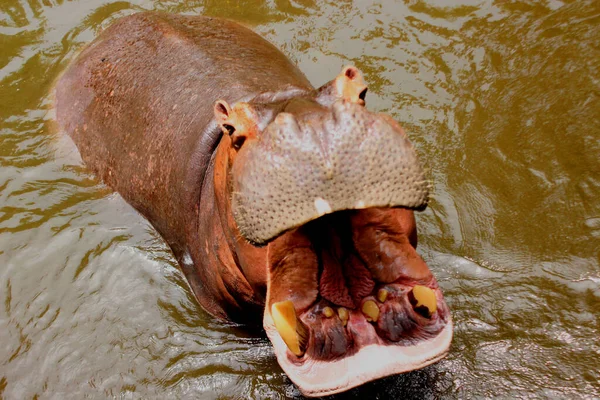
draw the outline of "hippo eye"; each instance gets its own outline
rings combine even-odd
[[[235,128],[231,125],[227,124],[223,124],[223,126],[227,131],[230,136],[235,132]]]
[[[359,95],[359,99],[364,101],[366,96],[367,90],[368,90],[366,87],[365,89],[361,91]]]
[[[235,150],[239,150],[244,143],[246,139],[247,138],[243,135],[239,135],[232,138],[232,146],[233,146]]]

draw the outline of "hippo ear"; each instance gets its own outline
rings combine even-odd
[[[342,69],[340,74],[333,80],[322,86],[318,91],[319,93],[318,98],[321,103],[330,103],[336,100],[341,99],[353,103],[365,106],[365,98],[367,91],[367,87],[360,71],[355,66],[347,66]]]
[[[339,75],[335,79],[336,88],[339,95],[346,100],[356,104],[365,105],[365,98],[367,91],[367,87],[360,71],[355,66],[346,66]]]
[[[225,100],[217,100],[214,106],[214,113],[216,121],[221,128],[222,132],[231,138],[232,147],[238,151],[248,138],[256,136],[257,124],[257,116],[252,106],[247,103],[237,103],[232,109]]]

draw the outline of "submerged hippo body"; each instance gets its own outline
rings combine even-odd
[[[339,392],[377,378],[423,367],[445,356],[452,336],[451,316],[433,275],[416,252],[416,229],[412,209],[423,209],[427,202],[427,185],[413,150],[400,126],[387,116],[369,112],[364,106],[366,87],[358,70],[347,66],[338,77],[318,89],[277,49],[253,32],[230,21],[206,17],[143,13],[123,18],[109,28],[78,56],[56,85],[57,118],[61,128],[73,138],[86,164],[148,219],[169,244],[201,305],[211,314],[241,322],[262,321],[281,367],[306,395],[317,396]]]

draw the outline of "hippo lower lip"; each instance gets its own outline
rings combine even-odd
[[[274,330],[270,315],[265,315],[264,326],[268,336],[272,343],[280,366],[305,395],[312,397],[326,396],[342,392],[380,378],[419,369],[434,363],[443,358],[446,354],[452,338],[452,324],[450,318],[444,328],[439,335],[431,339],[410,347],[381,345],[377,344],[365,346],[353,354],[346,357],[326,362],[308,359],[298,362],[289,359],[285,345],[280,337]]]
[[[281,235],[269,244],[269,271],[268,292],[263,324],[281,366],[303,393],[310,396],[319,396],[337,393],[375,379],[420,368],[439,360],[447,353],[452,335],[452,325],[450,313],[435,279],[407,239],[402,241],[403,232],[394,231],[395,225],[385,223],[396,218],[404,218],[408,210],[375,208],[363,210],[348,210],[327,215]],[[304,331],[291,348],[288,334],[277,325],[279,315],[273,315],[274,307],[284,303],[292,303],[298,322]],[[433,294],[436,303],[428,306],[431,312],[422,304],[429,302],[421,292]],[[380,247],[369,250],[364,246],[372,240],[379,241]],[[375,259],[386,262],[377,263]]]

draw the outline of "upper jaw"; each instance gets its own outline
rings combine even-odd
[[[429,184],[413,148],[401,127],[388,117],[372,113],[358,105],[345,102],[336,102],[319,117],[304,117],[285,112],[280,113],[257,138],[240,150],[232,169],[232,210],[236,225],[244,238],[254,245],[264,245],[279,236],[281,232],[298,227],[325,214],[348,209],[361,209],[373,207],[403,207],[420,210],[428,205]]]

